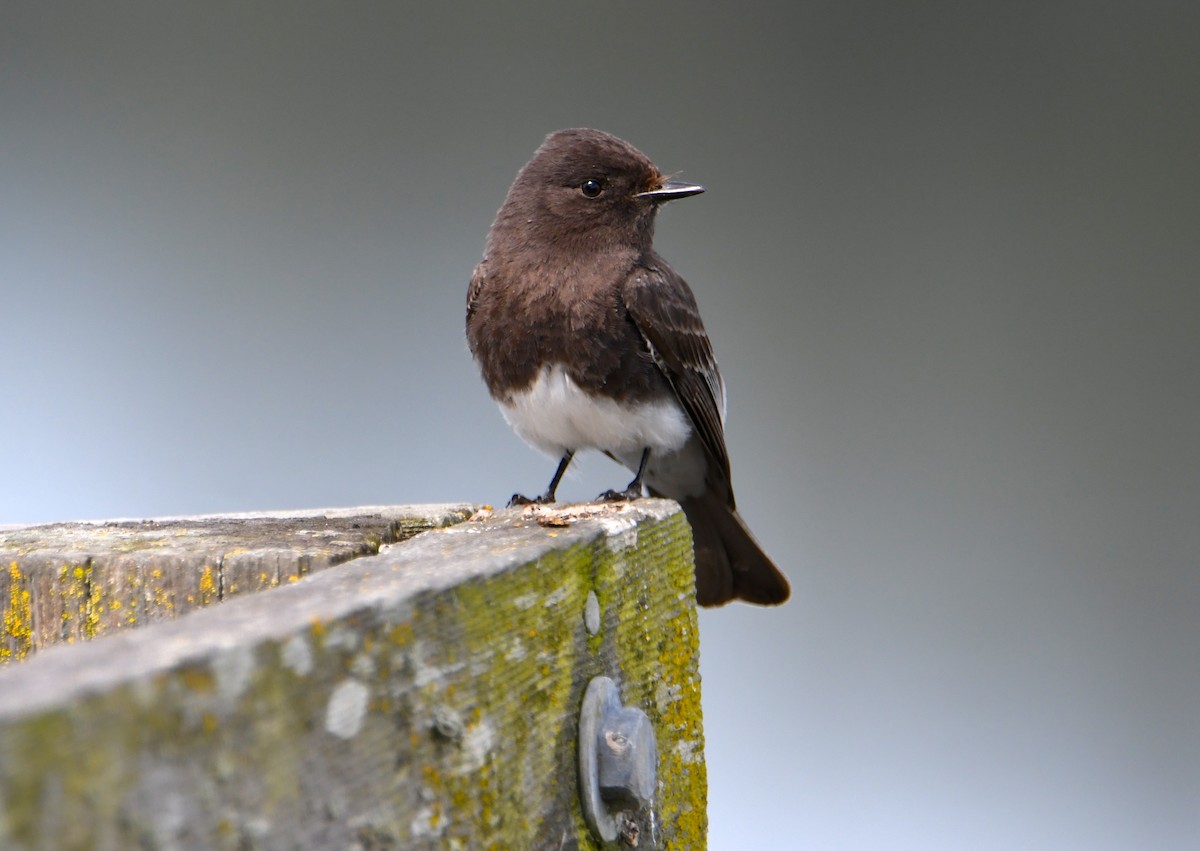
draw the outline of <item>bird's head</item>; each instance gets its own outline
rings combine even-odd
[[[611,134],[591,129],[570,129],[552,133],[518,174],[498,215],[497,228],[522,232],[527,241],[574,248],[649,248],[655,215],[662,202],[704,192],[703,187],[667,178],[642,152]]]

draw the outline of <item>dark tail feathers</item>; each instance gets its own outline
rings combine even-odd
[[[758,605],[777,605],[786,601],[791,593],[787,580],[757,543],[735,510],[730,508],[714,493],[683,500],[682,507],[692,527],[695,552],[697,602],[703,606],[719,606],[737,598]]]

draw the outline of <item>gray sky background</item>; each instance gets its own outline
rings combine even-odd
[[[615,132],[710,192],[670,206],[659,220],[658,247],[694,287],[730,388],[729,444],[742,513],[793,581],[794,601],[774,612],[735,606],[701,616],[712,847],[847,849],[1182,849],[1200,846],[1200,119],[1200,7],[1193,3],[1030,4],[741,3],[706,9],[691,3],[388,4],[7,2],[0,17],[0,522],[425,501],[493,501],[543,487],[554,466],[513,437],[485,394],[461,331],[467,280],[510,180],[548,131],[583,124]],[[627,481],[625,472],[596,457],[560,493],[579,500]]]

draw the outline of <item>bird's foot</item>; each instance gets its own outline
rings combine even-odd
[[[516,492],[509,501],[508,507],[518,507],[530,505],[540,505],[553,504],[556,500],[554,493],[547,493],[535,498],[529,498]]]
[[[644,497],[643,477],[645,474],[651,450],[647,447],[643,450],[640,462],[635,477],[623,491],[608,490],[596,497],[596,502],[605,502],[628,501],[636,500]]]
[[[609,490],[602,493],[596,498],[595,502],[605,502],[628,501],[643,498],[643,492],[641,486],[631,486],[623,491]]]

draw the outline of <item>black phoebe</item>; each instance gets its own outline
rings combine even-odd
[[[707,607],[738,599],[765,605],[783,603],[790,595],[787,581],[754,540],[736,511],[723,428],[725,409],[724,385],[690,287],[651,247],[655,216],[660,203],[701,193],[704,188],[666,178],[645,155],[615,136],[589,128],[553,132],[518,174],[489,232],[484,254],[469,286],[466,325],[469,345],[489,389],[510,425],[530,445],[561,459],[546,492],[533,502],[549,503],[576,450],[601,450],[637,474],[625,490],[602,493],[600,500],[635,499],[649,493],[679,501],[694,531],[697,601]],[[532,501],[514,494],[513,505]]]

